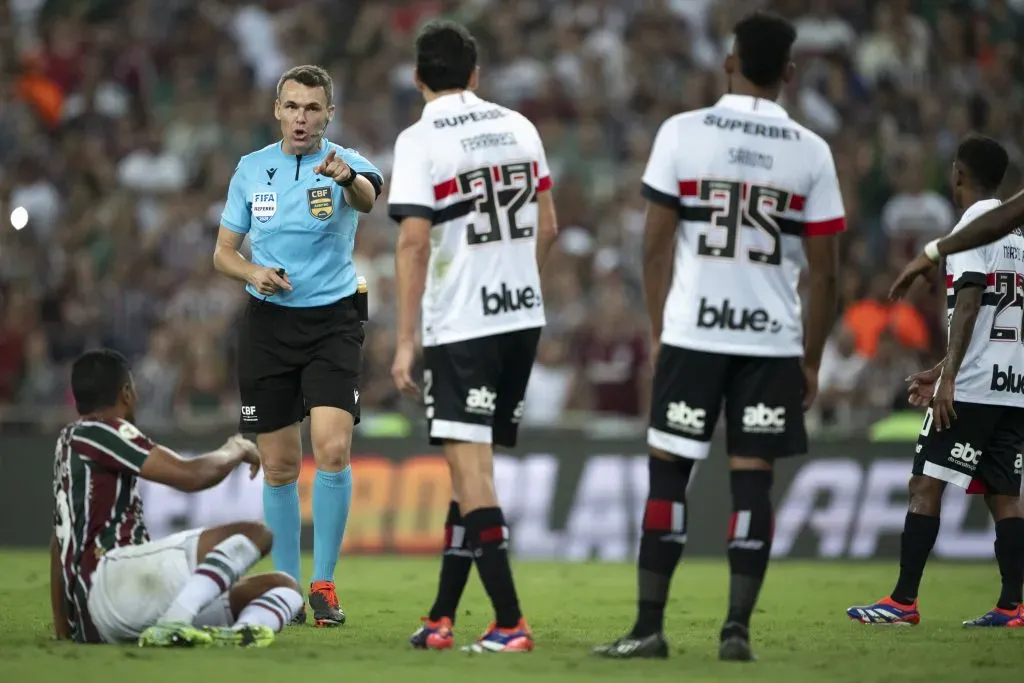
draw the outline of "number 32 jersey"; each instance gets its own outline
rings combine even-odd
[[[984,287],[981,304],[970,341],[956,378],[955,399],[962,402],[1019,407],[1024,407],[1024,294],[1024,236],[1019,227],[996,242],[968,251],[946,257],[946,277],[948,321],[951,321],[957,295],[964,286]],[[998,199],[987,199],[976,202],[966,210],[953,231],[957,231],[983,214],[1001,205]]]
[[[643,179],[643,195],[650,201],[679,210],[672,281],[665,306],[661,341],[670,346],[731,355],[794,357],[803,355],[803,327],[798,281],[806,260],[802,238],[839,232],[845,229],[844,208],[831,151],[824,139],[790,119],[782,106],[767,100],[732,94],[723,96],[713,107],[675,115],[664,122],[657,133]]]
[[[399,222],[406,217],[423,217],[431,222],[429,265],[422,305],[423,346],[434,346],[545,325],[536,255],[536,235],[538,224],[537,193],[549,190],[552,184],[543,146],[535,126],[519,113],[484,100],[468,91],[439,97],[424,106],[421,119],[402,132],[396,139],[388,202],[389,217]]]

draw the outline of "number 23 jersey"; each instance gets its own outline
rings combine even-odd
[[[831,151],[824,139],[790,119],[784,108],[768,100],[732,94],[723,96],[714,106],[673,116],[663,123],[655,138],[643,179],[643,194],[649,201],[679,210],[672,281],[665,306],[661,341],[667,345],[729,355],[795,357],[803,355],[803,327],[798,282],[805,263],[803,238],[836,233],[845,229],[844,208]]]
[[[951,322],[957,295],[966,286],[984,287],[980,307],[969,344],[956,379],[955,399],[962,402],[1024,407],[1024,277],[1024,237],[1020,227],[996,242],[968,251],[948,256],[946,262],[947,321]],[[986,199],[975,203],[965,211],[952,232],[957,231],[983,214],[1001,205],[998,199]]]
[[[430,255],[422,308],[423,346],[434,346],[545,325],[539,274],[536,262],[536,235],[538,227],[537,193],[549,190],[552,185],[544,148],[534,125],[521,114],[465,92],[441,96],[425,105],[421,119],[403,131],[396,139],[388,202],[389,217],[399,222],[408,216],[430,220]]]

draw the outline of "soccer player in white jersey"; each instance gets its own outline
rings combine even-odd
[[[1024,522],[1019,505],[1022,480],[1021,444],[1024,440],[1024,233],[1018,228],[995,243],[946,257],[946,278],[948,318],[948,346],[944,360],[931,371],[919,374],[911,387],[911,402],[929,406],[919,435],[909,488],[910,500],[901,541],[899,578],[891,594],[874,604],[848,608],[848,616],[863,623],[915,625],[920,621],[917,599],[924,568],[939,531],[941,501],[947,482],[966,488],[969,493],[983,493],[996,527],[995,553],[1002,580],[1002,589],[995,608],[964,626],[1024,627],[1024,607],[1021,603],[1024,578]],[[959,146],[952,170],[953,197],[963,214],[953,233],[1001,204],[995,196],[1008,164],[1008,154],[995,139],[969,135]]]
[[[837,235],[846,225],[832,154],[822,138],[790,119],[775,100],[796,69],[789,58],[795,28],[776,15],[755,13],[736,23],[734,49],[724,62],[730,90],[712,107],[672,116],[658,130],[643,179],[643,193],[648,203],[644,242],[644,285],[656,353],[649,432],[649,485],[638,560],[638,611],[634,626],[626,636],[597,648],[595,653],[611,658],[666,657],[669,651],[662,632],[670,581],[687,539],[686,491],[695,464],[709,455],[711,437],[724,405],[733,507],[729,533],[730,595],[727,616],[719,637],[722,660],[750,660],[749,623],[769,560],[773,523],[771,491],[773,459],[804,454],[808,446],[802,412],[816,397],[818,366],[836,306]],[[809,316],[805,331],[797,282],[806,257],[809,268]]]
[[[442,22],[427,25],[416,39],[416,83],[426,100],[421,119],[402,132],[395,143],[388,214],[401,225],[396,257],[398,304],[397,348],[392,371],[397,387],[411,396],[421,393],[412,373],[420,308],[424,366],[422,394],[432,445],[441,445],[452,471],[453,496],[446,522],[446,540],[436,601],[411,640],[415,648],[451,649],[456,609],[474,561],[496,612],[495,622],[468,651],[532,651],[533,638],[520,610],[508,558],[508,530],[494,490],[492,444],[514,447],[525,393],[544,319],[538,272],[557,232],[549,171],[542,143],[534,126],[523,115],[473,95],[478,77],[476,42],[460,25]]]

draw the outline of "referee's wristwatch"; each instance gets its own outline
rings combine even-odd
[[[358,174],[349,166],[350,175],[346,180],[342,181],[338,181],[338,183],[341,187],[346,188],[351,187],[355,181]]]

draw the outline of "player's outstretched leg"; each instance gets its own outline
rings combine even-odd
[[[464,522],[469,545],[473,548],[475,563],[482,582],[495,611],[496,619],[477,641],[462,650],[471,652],[531,652],[534,644],[532,633],[521,612],[510,564],[508,531],[502,511],[498,503],[493,480],[493,456],[490,444],[447,441],[443,449],[452,471],[453,484]]]
[[[729,529],[728,554],[730,577],[728,613],[720,635],[720,659],[730,661],[751,661],[755,658],[751,651],[749,633],[750,622],[770,559],[773,528],[773,512],[770,496],[773,474],[770,463],[759,458],[737,458],[730,458],[732,468],[730,477],[733,508]]]
[[[638,604],[636,621],[631,631],[623,637],[595,648],[594,653],[607,658],[664,658],[668,656],[668,647],[663,635],[664,615],[672,576],[684,549],[686,540],[686,491],[695,461],[654,451],[649,460],[649,492],[642,524],[642,532],[638,561]]]
[[[892,593],[871,605],[849,607],[847,614],[851,619],[867,624],[915,626],[921,621],[917,603],[917,597],[925,566],[938,534],[940,523],[941,498],[946,483],[924,475],[915,475],[910,478],[910,502],[901,539],[900,564],[899,578]]]
[[[276,633],[281,631],[304,606],[304,600],[298,584],[289,575],[279,572],[270,572],[245,578],[232,587],[229,593],[229,606],[234,622],[229,626],[206,626],[202,630],[211,637],[213,644],[221,646],[248,647],[266,647],[272,643]]]
[[[187,647],[210,644],[213,638],[192,624],[201,610],[227,591],[254,565],[269,552],[272,544],[272,535],[267,527],[259,523],[245,522],[206,529],[198,538],[196,557],[198,564],[171,604],[152,626],[143,631],[138,640],[139,645],[145,647]]]
[[[445,524],[445,546],[442,554],[441,567],[436,598],[427,617],[423,618],[421,626],[411,636],[410,641],[414,648],[438,650],[451,649],[454,643],[453,630],[457,608],[473,565],[473,554],[466,542],[466,530],[457,501],[453,500],[450,504]]]
[[[985,500],[995,522],[996,538],[994,548],[1001,578],[1001,592],[995,607],[985,614],[975,619],[963,622],[966,627],[989,627],[1024,628],[1024,606],[1022,598],[1024,579],[1024,517],[1021,513],[1020,499],[1016,497],[990,494],[985,494]]]

